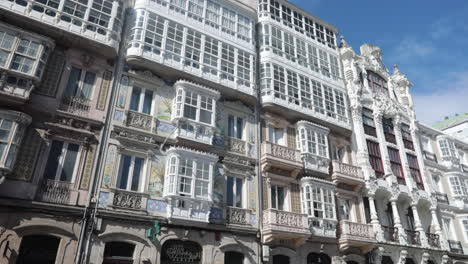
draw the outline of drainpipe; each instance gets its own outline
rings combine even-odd
[[[75,260],[75,264],[83,264],[88,263],[89,252],[91,243],[91,237],[95,226],[98,210],[100,190],[100,184],[102,180],[103,169],[107,152],[107,146],[110,135],[112,123],[112,119],[116,104],[118,91],[120,87],[120,81],[122,74],[123,65],[125,64],[125,45],[126,19],[124,21],[122,28],[121,40],[119,44],[119,50],[114,67],[114,75],[105,122],[102,134],[102,139],[99,146],[98,156],[92,185],[88,198],[88,204],[85,209],[84,216],[83,215],[84,221],[81,226],[80,234],[77,253]],[[124,14],[125,19],[129,14]]]

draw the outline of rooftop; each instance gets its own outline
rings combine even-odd
[[[466,122],[468,122],[468,111],[467,113],[459,114],[449,118],[447,117],[446,116],[445,120],[439,122],[433,125],[433,127],[438,129],[443,130],[460,124]]]

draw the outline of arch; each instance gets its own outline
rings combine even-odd
[[[365,259],[365,255],[349,254],[350,255],[346,255],[344,258],[346,262],[351,261],[355,263],[360,264],[365,263],[366,257]]]
[[[132,243],[116,241],[111,241],[105,243],[104,255],[103,264],[132,264],[135,256],[135,251],[136,245]]]
[[[391,257],[389,256],[382,256],[381,263],[382,264],[392,264],[394,263]]]
[[[200,264],[202,260],[202,247],[197,242],[186,240],[171,239],[164,242],[162,246],[160,263],[166,263],[164,264],[179,263],[196,264]]]
[[[119,241],[128,243],[133,244],[139,243],[144,244],[150,247],[150,243],[145,239],[132,233],[118,232],[111,232],[113,233],[108,233],[100,235],[99,238],[101,241],[105,243],[113,241]]]
[[[274,247],[276,248],[272,248],[271,255],[271,262],[269,263],[275,263],[274,260],[274,258],[276,255],[280,255],[288,257],[289,262],[287,263],[294,263],[295,261],[296,251],[292,249],[285,247]],[[281,258],[283,257],[279,257],[276,259]],[[280,263],[282,262],[277,262]]]
[[[250,247],[247,246],[241,243],[236,244],[234,243],[229,243],[219,246],[218,248],[215,252],[213,256],[213,263],[224,263],[224,257],[222,256],[228,252],[235,252],[242,253],[244,256],[244,262],[247,263],[256,263],[254,256],[256,256],[256,252]]]
[[[61,239],[59,237],[48,235],[26,235],[22,239],[18,256],[16,263],[18,264],[39,263],[55,263],[58,256],[59,247]]]
[[[227,264],[243,264],[244,262],[245,257],[243,253],[235,251],[226,251],[224,255],[224,263]]]
[[[307,255],[307,264],[331,264],[331,259],[327,254],[321,253],[316,253],[312,252]]]
[[[49,225],[43,224],[38,225],[36,224],[29,224],[13,228],[14,231],[16,232],[18,237],[22,237],[32,235],[49,235],[58,237],[63,238],[77,239],[76,235],[71,228],[67,228],[67,226],[61,224],[56,222],[51,221]]]
[[[290,257],[285,255],[279,254],[275,255],[274,255],[272,259],[273,260],[273,264],[290,264],[291,262]]]

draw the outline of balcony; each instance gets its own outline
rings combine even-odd
[[[384,226],[382,226],[382,228],[384,235],[385,240],[391,242],[395,242],[399,243],[399,241],[398,228],[394,227]]]
[[[73,188],[74,183],[58,181],[48,179],[44,179],[39,186],[39,190],[37,196],[37,200],[43,202],[59,204],[71,205],[75,204],[78,197],[78,192]]]
[[[436,198],[438,203],[446,204],[449,205],[449,202],[447,194],[443,193],[436,192],[435,195]]]
[[[156,131],[157,119],[150,115],[130,110],[127,110],[126,122],[126,126],[135,128],[143,130],[150,132],[154,132]]]
[[[142,208],[146,208],[147,207],[143,205],[146,203],[145,195],[142,193],[134,192],[123,190],[116,189],[115,191],[114,189],[114,195],[112,205],[115,207],[124,209],[137,210],[142,210]]]
[[[356,166],[351,165],[334,160],[332,162],[332,180],[336,183],[345,183],[345,184],[361,186],[364,184],[364,177],[361,168]]]
[[[343,251],[351,247],[361,248],[363,252],[367,252],[369,247],[373,247],[372,243],[376,243],[375,235],[374,234],[372,225],[368,224],[357,223],[345,220],[340,221],[339,238],[340,250]]]
[[[230,224],[239,225],[248,225],[250,221],[251,210],[241,208],[231,207],[226,207],[226,223]]]
[[[326,219],[321,218],[309,217],[308,221],[309,223],[309,227],[311,231],[312,235],[317,236],[323,237],[336,238],[337,222],[336,220],[332,220]]]
[[[269,142],[262,142],[262,153],[261,160],[262,166],[264,170],[272,166],[282,168],[288,170],[292,170],[298,172],[302,168],[302,164],[300,152],[298,150],[287,147]]]
[[[253,152],[254,150],[251,151],[252,145],[245,141],[232,137],[226,137],[228,136],[224,137],[224,144],[225,150],[232,153],[239,154],[245,156],[253,156]]]
[[[433,247],[434,248],[440,248],[440,239],[439,235],[431,233],[426,233],[426,235],[428,242],[429,246]]]
[[[299,245],[305,242],[305,241],[310,235],[308,223],[308,219],[307,215],[303,214],[296,213],[276,210],[277,209],[268,209],[263,211],[263,243],[268,243],[274,240],[288,239],[293,240],[296,245]]]
[[[0,8],[13,14],[6,14],[7,20],[15,23],[34,28],[35,31],[47,32],[54,37],[67,39],[69,42],[81,47],[91,46],[97,52],[111,56],[117,55],[120,39],[120,33],[122,25],[120,18],[123,14],[123,7],[121,1],[105,1],[103,4],[98,1],[89,0],[81,1],[78,3],[70,3],[65,0],[47,1],[23,0],[5,0],[0,2]],[[103,9],[98,7],[104,4]],[[46,2],[49,4],[44,4],[40,2]]]
[[[435,154],[431,152],[424,150],[423,153],[424,159],[434,162],[438,163],[437,162],[437,158]]]
[[[310,153],[303,153],[305,152],[301,153],[301,157],[303,161],[304,167],[306,170],[313,171],[317,173],[325,174],[328,175],[329,173],[329,163],[330,165],[329,159],[321,156]]]
[[[67,96],[63,98],[59,107],[59,110],[75,115],[83,117],[88,117],[91,107],[90,108],[91,101],[85,98],[73,96]]]
[[[411,245],[415,245],[420,246],[421,244],[420,233],[419,231],[409,230],[405,230],[406,235],[408,244]]]
[[[448,240],[449,245],[451,254],[452,253],[459,254],[464,254],[463,248],[460,241]]]

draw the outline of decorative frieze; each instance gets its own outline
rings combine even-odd
[[[141,209],[142,205],[142,195],[141,193],[137,193],[120,190],[114,190],[113,206],[130,209]]]

